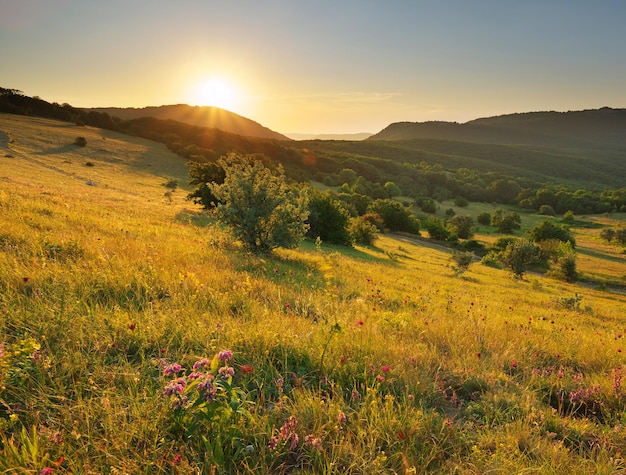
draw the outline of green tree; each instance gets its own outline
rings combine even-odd
[[[429,217],[423,224],[424,229],[428,232],[429,238],[442,241],[448,240],[451,236],[451,232],[446,227],[444,223],[441,219],[434,217]]]
[[[573,248],[576,244],[575,239],[569,229],[564,225],[558,225],[546,220],[536,226],[528,232],[529,238],[533,241],[537,242],[555,239],[564,242],[570,242]]]
[[[350,235],[353,241],[358,244],[369,245],[373,244],[374,241],[377,236],[378,231],[377,227],[368,221],[367,217],[363,216],[359,216],[350,219],[349,228]]]
[[[210,186],[212,184],[222,184],[225,179],[225,171],[218,163],[208,162],[210,163],[188,162],[190,179],[189,184],[198,187],[186,197],[195,203],[201,205],[206,209],[210,209],[214,207],[218,204],[218,200],[214,194]]]
[[[605,240],[609,243],[611,243],[614,238],[615,238],[617,234],[615,230],[610,228],[605,228],[607,229],[603,229],[600,233],[600,237]]]
[[[293,248],[297,246],[304,236],[308,228],[306,221],[308,217],[308,196],[304,191],[288,186],[281,166],[275,174],[260,161],[230,153],[228,157],[219,159],[218,164],[224,169],[225,177],[223,184],[210,183],[209,188],[218,201],[216,213],[219,220],[230,227],[235,237],[241,240],[247,248],[255,252],[268,251],[277,247]]]
[[[575,282],[578,278],[576,263],[576,253],[571,243],[569,242],[561,242],[558,247],[557,254],[553,267],[550,271],[549,274],[555,278],[569,282]]]
[[[473,219],[471,216],[461,215],[453,215],[447,222],[447,228],[452,232],[462,239],[470,239],[473,235]]]
[[[378,214],[382,219],[386,228],[392,231],[405,231],[415,233],[419,232],[419,224],[409,209],[408,209],[399,202],[391,199],[377,199],[369,206],[369,211]]]
[[[502,233],[512,233],[513,230],[520,229],[521,225],[521,218],[517,212],[507,213],[502,209],[498,208],[492,213],[491,218],[491,225],[498,228],[498,231]]]
[[[506,267],[513,273],[516,278],[522,278],[529,266],[537,262],[539,258],[539,248],[529,240],[525,239],[516,239],[507,245],[505,249],[500,255],[501,260]]]
[[[339,178],[339,183],[343,184],[345,183],[351,186],[352,185],[356,182],[358,178],[358,174],[353,170],[348,168],[345,168],[340,171],[338,176]]]
[[[491,215],[487,212],[482,212],[477,215],[477,221],[479,224],[486,225],[490,225],[491,223]]]
[[[383,187],[387,193],[387,195],[391,198],[402,195],[402,191],[398,185],[393,182],[389,181],[385,183]]]
[[[351,244],[351,237],[348,231],[349,215],[342,202],[335,198],[329,193],[315,190],[311,192],[308,206],[309,214],[307,221],[309,228],[306,235],[314,239],[319,237],[324,242],[342,245],[347,245]]]

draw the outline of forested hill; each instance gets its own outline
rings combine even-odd
[[[164,120],[172,120],[199,127],[213,128],[237,135],[276,140],[290,140],[289,138],[266,127],[252,120],[218,107],[209,107],[191,106],[184,104],[138,108],[93,108],[84,110],[103,113],[126,120],[130,120],[147,117],[151,117]]]
[[[448,122],[405,122],[393,123],[367,140],[393,140],[438,139],[456,141],[481,143],[553,146],[567,148],[626,148],[626,109],[614,109],[605,107],[600,109],[564,112],[537,112],[512,114],[478,119],[464,123]]]

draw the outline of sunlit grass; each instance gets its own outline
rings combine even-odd
[[[626,388],[622,387],[626,297],[622,294],[529,274],[525,280],[514,280],[505,271],[474,263],[464,275],[455,277],[447,250],[382,235],[372,247],[343,248],[306,242],[297,250],[279,250],[269,257],[246,254],[176,191],[171,204],[163,198],[165,177],[178,178],[184,186],[184,165],[162,148],[148,142],[111,136],[96,146],[119,156],[119,163],[90,155],[90,145],[102,140],[101,131],[4,116],[0,130],[11,129],[13,158],[0,158],[0,344],[0,469],[36,473],[47,467],[71,473],[515,473],[614,473],[624,469]],[[179,419],[162,392],[169,379],[163,373],[163,364],[179,363],[189,375],[194,362],[225,349],[233,350],[234,386],[249,412],[211,418],[197,412]],[[608,279],[619,275],[619,253],[598,241],[595,229],[576,230],[583,274],[599,268]],[[64,150],[78,134],[87,137],[87,148]],[[36,155],[45,146],[60,152]]]

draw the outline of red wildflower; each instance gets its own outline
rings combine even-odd
[[[390,370],[391,369],[390,366],[386,365],[382,365],[384,366],[381,366],[380,370],[385,373],[388,373]]]
[[[253,374],[255,371],[254,367],[250,364],[245,364],[241,366],[240,365],[240,369],[243,374]]]

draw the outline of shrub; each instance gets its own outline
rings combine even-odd
[[[400,202],[390,199],[377,199],[369,206],[369,211],[380,215],[386,228],[392,231],[404,231],[414,233],[419,232],[419,224],[409,209],[403,206]]]
[[[499,232],[504,233],[512,233],[513,230],[520,229],[521,225],[521,218],[517,212],[510,213],[506,213],[501,209],[496,209],[491,216],[491,225],[497,227]]]
[[[190,179],[189,184],[193,186],[199,186],[194,191],[187,196],[187,199],[192,200],[194,203],[199,204],[205,209],[209,209],[213,208],[218,204],[218,200],[211,189],[210,184],[220,184],[224,183],[225,177],[225,170],[217,163],[210,163],[188,162]]]
[[[558,279],[570,282],[574,282],[578,279],[578,275],[576,265],[576,254],[570,242],[561,242],[559,245],[554,263],[554,267],[550,270],[549,275]]]
[[[372,245],[376,237],[378,230],[376,226],[369,222],[367,218],[363,216],[359,216],[351,219],[350,221],[348,230],[352,239],[355,243],[366,245]]]
[[[456,275],[460,275],[467,271],[469,267],[474,261],[476,257],[473,252],[464,252],[454,251],[451,257],[455,265],[451,266]]]
[[[349,214],[340,201],[332,197],[330,193],[314,190],[311,194],[308,206],[309,214],[307,221],[309,228],[306,235],[314,239],[319,237],[322,241],[342,245],[348,245],[352,242],[348,228]]]
[[[169,189],[174,190],[178,187],[179,183],[177,179],[169,178],[164,184],[163,182],[163,186]]]
[[[462,239],[470,239],[473,235],[473,220],[471,216],[455,215],[448,220],[447,225],[448,229]]]
[[[488,212],[482,212],[477,215],[477,222],[482,225],[490,225],[491,223],[491,216]]]
[[[439,240],[444,241],[449,239],[451,235],[450,231],[446,227],[443,221],[435,217],[431,217],[424,222],[423,226],[427,231],[431,239]]]
[[[437,207],[436,202],[430,199],[422,199],[418,204],[418,205],[423,212],[428,213],[434,213],[437,211]]]
[[[575,217],[573,211],[569,210],[568,210],[564,215],[562,219],[563,222],[568,223],[572,223],[575,219]]]
[[[544,215],[550,216],[554,216],[557,214],[556,213],[552,206],[548,205],[541,205],[539,209],[539,214]]]
[[[267,251],[277,247],[296,247],[307,231],[308,226],[305,222],[308,217],[308,198],[305,192],[287,186],[282,168],[274,174],[258,160],[231,154],[227,157],[220,159],[218,163],[225,171],[224,184],[210,183],[209,188],[219,203],[216,208],[218,219],[231,228],[235,237],[241,240],[247,248],[255,252]]]
[[[81,146],[79,147],[84,147],[87,145],[87,141],[85,137],[81,136],[78,136],[74,141],[74,145]]]
[[[469,206],[469,201],[465,198],[461,196],[457,196],[454,200],[454,204],[458,207],[464,208],[468,206]]]
[[[539,249],[530,241],[526,239],[516,239],[507,245],[506,249],[502,252],[500,256],[503,263],[513,274],[517,278],[522,278],[529,266],[537,262],[539,255]]]
[[[603,229],[600,233],[600,237],[605,240],[609,243],[611,243],[614,238],[615,238],[617,234],[615,230],[610,228],[605,228],[607,229]]]
[[[574,248],[575,246],[575,240],[572,234],[565,225],[557,225],[549,221],[544,221],[532,229],[528,233],[530,239],[536,242],[554,239],[564,242],[570,242]]]

